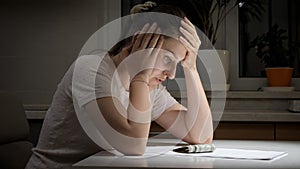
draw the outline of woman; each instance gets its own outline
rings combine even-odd
[[[37,147],[33,149],[34,153],[28,163],[26,168],[67,168],[76,162],[100,151],[105,150],[127,155],[140,155],[144,154],[152,119],[175,136],[191,144],[208,143],[212,141],[213,130],[210,110],[196,67],[196,59],[200,42],[193,24],[188,20],[180,9],[167,5],[161,5],[157,6],[151,2],[134,6],[133,12],[144,12],[167,13],[181,18],[176,25],[163,25],[157,18],[147,17],[141,20],[134,15],[132,16],[133,22],[142,22],[143,28],[132,29],[130,25],[129,32],[133,30],[135,34],[118,43],[107,53],[103,54],[82,56],[71,66],[59,85],[50,108],[46,115]],[[161,84],[167,78],[171,79],[175,78],[176,66],[181,61],[186,81],[188,103],[186,108],[176,101]],[[172,37],[164,35],[164,31],[171,31]]]

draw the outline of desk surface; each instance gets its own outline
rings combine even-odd
[[[263,150],[280,151],[287,152],[288,155],[276,160],[271,161],[265,160],[255,160],[233,159],[216,158],[206,157],[178,156],[166,156],[162,155],[150,157],[129,158],[113,156],[102,155],[96,154],[85,159],[73,165],[74,169],[114,168],[300,168],[300,141],[249,141],[227,140],[215,140],[214,143],[216,147],[225,148],[237,148],[250,149]],[[159,139],[155,140],[150,140],[149,143],[150,146],[161,145],[170,145],[179,141],[172,139]]]

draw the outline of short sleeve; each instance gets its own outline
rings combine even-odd
[[[74,96],[77,101],[80,108],[81,107],[89,102],[98,98],[109,96],[111,95],[110,89],[111,77],[109,73],[104,71],[106,71],[105,66],[105,64],[102,64],[104,58],[103,56],[95,55],[86,55],[78,58],[76,61],[73,74],[72,83],[72,90],[73,98]]]

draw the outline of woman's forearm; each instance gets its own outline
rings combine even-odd
[[[184,116],[186,127],[189,132],[185,139],[190,142],[197,143],[209,142],[212,140],[213,130],[211,113],[209,105],[198,73],[196,67],[192,68],[184,68],[184,72],[186,80],[187,96],[187,111]]]
[[[120,100],[114,97],[106,97],[97,99],[97,104],[100,108],[100,112],[104,118],[100,118],[101,122],[97,121],[99,115],[97,109],[93,108],[94,106],[90,102],[86,107],[86,111],[93,117],[92,120],[96,119],[95,123],[98,129],[102,134],[111,146],[120,152],[127,155],[141,155],[144,153],[146,146],[150,127],[151,115],[150,111],[151,105],[150,99],[149,88],[147,84],[141,81],[133,81],[138,79],[132,79],[129,89],[129,94],[130,102],[128,107],[124,107]]]
[[[127,109],[128,116],[128,120],[127,120],[130,127],[133,131],[134,135],[139,138],[146,138],[148,137],[151,121],[151,105],[150,94],[149,81],[147,77],[143,76],[135,76],[131,81],[129,88],[129,101],[130,101],[129,105]]]

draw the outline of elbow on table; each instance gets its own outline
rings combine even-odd
[[[125,144],[124,144],[118,148],[118,151],[125,155],[132,156],[140,156],[144,155],[144,154],[146,150],[147,141],[136,141],[138,142],[132,141],[131,143]]]
[[[210,137],[202,143],[206,144],[212,144],[213,138],[213,136],[210,136]]]
[[[124,155],[129,156],[140,156],[144,155],[145,151],[145,147],[144,149],[140,149],[135,147],[134,148],[126,150],[127,151],[122,152]]]
[[[190,144],[211,144],[213,140],[213,136],[208,136],[210,137],[205,140],[201,139],[202,138],[189,137],[184,139],[184,141],[188,142]]]

